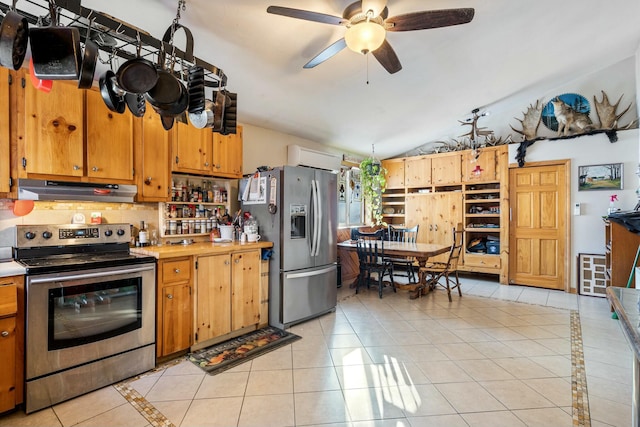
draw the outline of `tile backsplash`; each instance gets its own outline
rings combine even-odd
[[[100,212],[103,223],[129,223],[138,227],[141,221],[145,221],[151,229],[158,229],[158,203],[111,203],[89,202],[63,202],[35,201],[33,211],[23,216],[16,216],[13,212],[14,201],[9,199],[0,199],[0,246],[14,246],[16,237],[15,232],[15,225],[44,224],[70,224],[75,214],[80,213],[84,215],[86,223],[90,223],[92,212]]]

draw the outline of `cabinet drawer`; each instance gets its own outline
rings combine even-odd
[[[12,315],[16,314],[17,310],[17,289],[15,284],[9,284],[5,285],[0,285],[0,317]]]
[[[467,266],[486,267],[499,269],[501,266],[501,261],[500,256],[496,255],[478,254],[464,253],[464,265]]]
[[[184,281],[189,281],[191,277],[191,258],[184,258],[184,259],[165,261],[163,261],[162,266],[162,284]]]

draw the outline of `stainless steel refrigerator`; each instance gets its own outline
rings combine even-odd
[[[270,171],[263,172],[242,180],[239,191],[243,212],[250,212],[257,220],[261,239],[274,242],[269,271],[269,325],[284,328],[334,310],[337,303],[337,198],[336,175],[327,171],[303,167],[284,166]]]

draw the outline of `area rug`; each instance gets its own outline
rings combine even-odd
[[[253,359],[259,356],[302,338],[299,336],[274,327],[269,326],[227,341],[193,352],[188,355],[189,360],[211,375],[221,372]]]

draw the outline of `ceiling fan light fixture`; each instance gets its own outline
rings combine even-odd
[[[369,21],[364,21],[355,24],[347,28],[345,35],[345,41],[348,48],[355,52],[365,54],[369,52],[373,52],[381,46],[385,39],[386,31],[383,26],[377,23]]]

